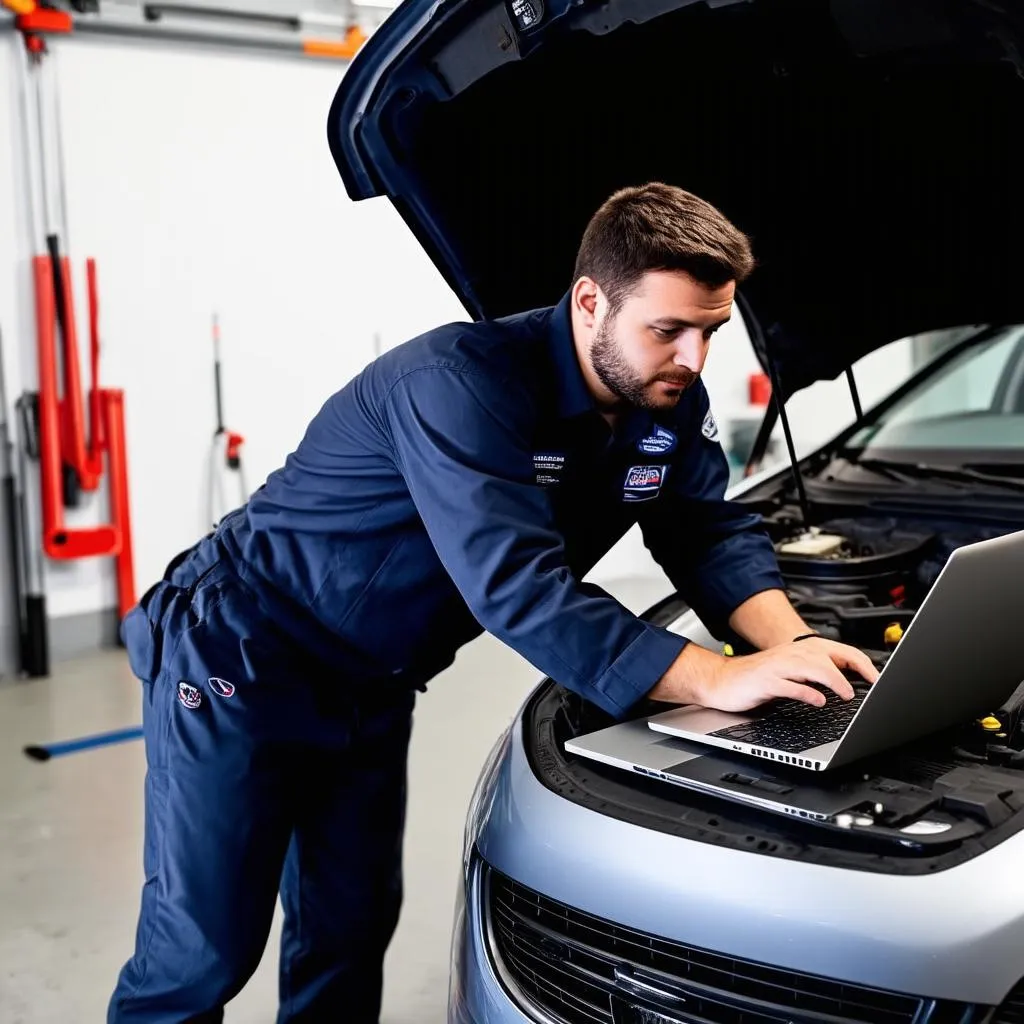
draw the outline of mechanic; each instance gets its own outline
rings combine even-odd
[[[755,265],[748,239],[710,204],[673,186],[653,183],[614,193],[594,215],[581,241],[571,289],[556,306],[488,322],[444,325],[381,356],[325,403],[285,465],[211,534],[177,557],[124,621],[123,637],[143,694],[146,759],[144,883],[134,954],[122,971],[109,1007],[109,1022],[215,1021],[254,971],[264,951],[279,890],[284,909],[278,1021],[374,1022],[379,1017],[383,957],[399,915],[407,749],[415,697],[465,643],[487,629],[555,680],[621,719],[644,697],[736,711],[782,696],[824,704],[818,683],[849,699],[854,693],[841,668],[878,678],[864,653],[811,634],[785,595],[771,545],[756,516],[723,499],[729,469],[700,375],[712,336],[731,316],[735,288]],[[757,651],[729,659],[639,619],[583,576],[636,521],[658,563],[716,636],[741,636]]]

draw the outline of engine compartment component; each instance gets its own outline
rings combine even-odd
[[[861,648],[880,666],[898,642],[953,551],[964,544],[996,536],[1006,531],[988,526],[966,526],[961,523],[903,520],[890,516],[827,519],[808,528],[801,525],[797,511],[786,507],[765,519],[791,602],[808,624],[830,638]]]
[[[775,547],[777,555],[794,556],[811,556],[820,558],[832,555],[838,554],[847,543],[847,538],[836,534],[822,533],[817,527],[813,527],[807,531],[793,538],[777,543]]]
[[[795,524],[785,513],[766,521],[780,567],[787,580],[824,582],[837,581],[872,581],[879,584],[912,572],[923,560],[935,543],[935,534],[932,530],[907,528],[888,518],[876,521],[836,520],[805,528]]]

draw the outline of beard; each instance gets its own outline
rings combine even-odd
[[[670,374],[659,374],[647,381],[629,364],[614,336],[610,319],[606,317],[598,329],[590,352],[591,362],[595,373],[606,388],[624,402],[638,408],[653,411],[677,402],[682,393],[700,377],[698,373],[681,368]],[[665,382],[679,388],[680,395],[661,403],[649,390],[654,382]]]

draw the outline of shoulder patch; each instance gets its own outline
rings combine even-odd
[[[719,433],[717,424],[710,409],[705,416],[703,421],[701,430],[704,437],[711,441],[715,442],[719,440]]]

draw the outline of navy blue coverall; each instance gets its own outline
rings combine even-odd
[[[145,880],[134,955],[123,969],[110,1005],[109,1022],[215,1021],[254,970],[264,950],[279,887],[286,914],[281,955],[279,1021],[377,1021],[383,959],[399,913],[407,747],[415,693],[454,659],[457,648],[487,629],[563,685],[620,718],[654,686],[688,641],[640,620],[582,577],[637,520],[656,561],[712,629],[723,627],[734,609],[758,591],[782,586],[773,552],[757,517],[722,499],[729,472],[702,384],[693,385],[673,410],[656,415],[635,409],[613,433],[596,409],[577,363],[567,296],[556,306],[486,323],[449,324],[384,354],[324,404],[297,449],[244,506],[176,560],[124,621],[123,634],[133,670],[142,681],[146,754]]]

